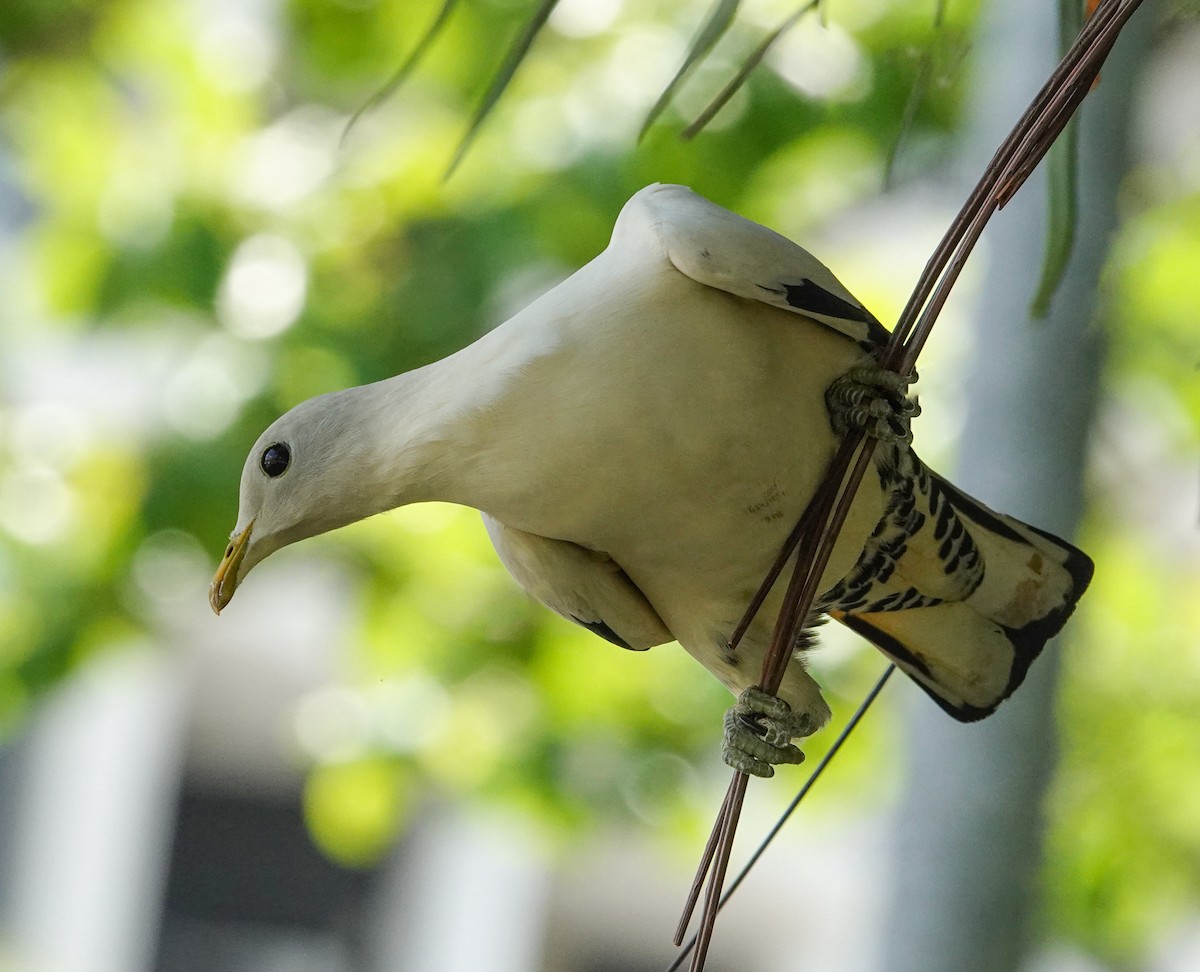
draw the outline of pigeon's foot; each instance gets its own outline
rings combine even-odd
[[[790,743],[790,739],[810,735],[818,726],[807,713],[797,713],[783,700],[752,687],[745,690],[725,715],[722,757],[728,765],[741,772],[764,778],[774,776],[774,764],[797,764],[805,760],[800,748]]]
[[[875,364],[857,366],[835,380],[826,392],[826,400],[834,430],[840,435],[853,428],[886,444],[906,446],[912,442],[910,422],[921,410],[915,399],[908,398],[908,386],[917,378],[916,374],[904,376]]]

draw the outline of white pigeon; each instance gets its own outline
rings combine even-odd
[[[253,445],[242,472],[237,526],[210,588],[210,603],[219,613],[253,566],[285,545],[408,503],[438,499],[479,509],[500,558],[522,588],[549,608],[623,647],[639,650],[676,640],[741,699],[727,719],[725,759],[748,772],[770,776],[771,764],[803,758],[790,741],[824,725],[830,712],[805,665],[802,637],[775,699],[754,691],[784,585],[769,598],[734,652],[727,639],[820,482],[846,424],[858,424],[882,439],[822,578],[818,608],[872,641],[954,717],[967,722],[988,715],[1015,690],[1047,639],[1062,627],[1091,578],[1092,563],[1081,551],[1049,534],[988,509],[922,466],[908,445],[906,383],[875,364],[889,334],[818,260],[794,243],[681,187],[655,184],[636,193],[620,212],[609,245],[599,256],[505,323],[446,359],[390,379],[310,399],[276,420]]]

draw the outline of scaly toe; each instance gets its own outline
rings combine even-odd
[[[859,365],[835,380],[827,390],[826,399],[833,427],[840,434],[854,428],[884,443],[905,446],[911,442],[911,420],[920,413],[920,404],[907,396],[908,385],[917,375],[904,376],[876,365]]]
[[[749,688],[743,692],[736,704],[727,710],[724,721],[725,730],[721,756],[727,764],[739,771],[767,779],[774,775],[773,764],[796,764],[802,762],[805,754],[789,741],[795,736],[806,735],[812,731],[811,720],[802,714],[793,713],[787,703],[756,688]]]

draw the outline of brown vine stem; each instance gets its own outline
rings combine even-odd
[[[1102,0],[1037,96],[992,158],[978,183],[926,265],[894,329],[882,363],[901,373],[910,373],[934,323],[986,223],[1021,187],[1086,97],[1119,33],[1143,0]],[[799,627],[811,611],[821,577],[858,486],[870,462],[874,443],[851,431],[836,452],[822,484],[754,600],[747,617],[753,616],[796,547],[796,562],[764,661],[759,687],[773,694],[777,690]],[[735,772],[699,868],[676,937],[676,945],[682,941],[706,876],[709,882],[690,970],[703,971],[748,778]],[[738,637],[748,622],[745,618],[738,628]]]
[[[894,664],[888,664],[872,688],[865,697],[813,771],[769,832],[760,842],[741,869],[722,895],[717,907],[721,908],[744,882],[750,871],[782,830],[788,820],[822,775],[885,686],[895,669]],[[698,933],[685,945],[665,972],[676,972],[687,959],[698,940]]]

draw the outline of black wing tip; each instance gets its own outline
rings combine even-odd
[[[804,279],[798,284],[783,284],[786,302],[799,310],[810,311],[827,316],[864,323],[875,320],[863,307],[845,300],[820,286],[809,279]]]
[[[588,621],[572,616],[573,621],[611,643],[627,650],[638,651],[648,650],[645,648],[636,648],[624,640],[606,623],[600,620],[594,621]]]
[[[806,277],[798,284],[783,283],[778,286],[758,285],[759,289],[783,296],[788,305],[800,311],[836,320],[842,320],[862,324],[866,327],[866,338],[857,342],[866,352],[877,353],[886,347],[891,337],[890,333],[866,308],[837,296]]]

